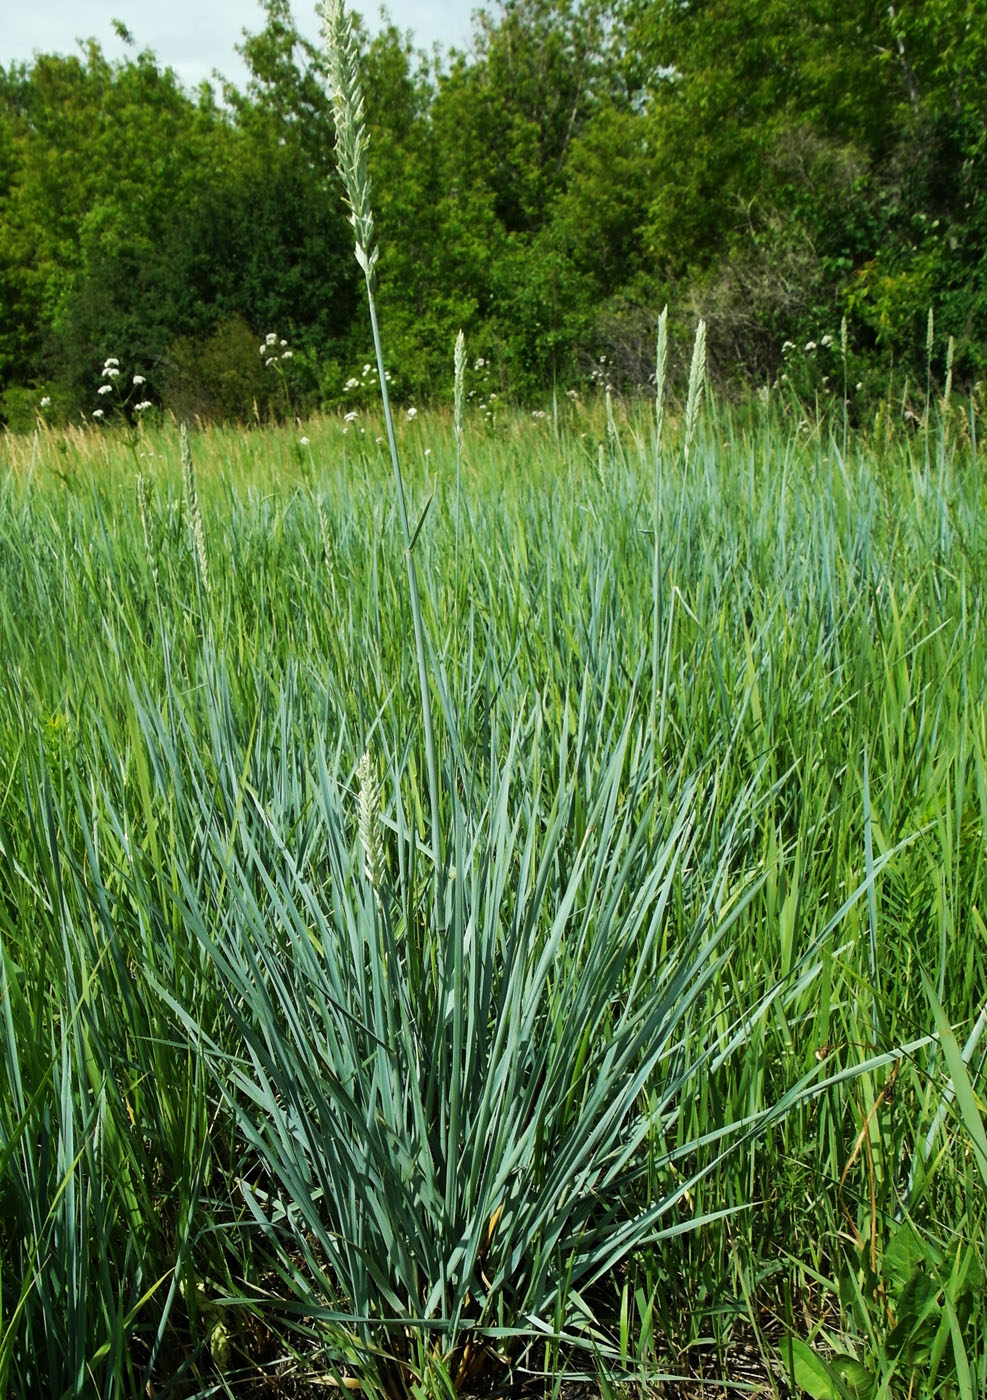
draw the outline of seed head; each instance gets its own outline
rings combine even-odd
[[[667,327],[668,308],[666,304],[658,317],[655,384],[656,440],[660,448],[663,427],[665,390],[667,371],[668,342]]]
[[[381,790],[373,769],[373,765],[369,752],[364,751],[357,768],[358,792],[358,825],[359,837],[364,854],[364,867],[366,876],[379,899],[385,872],[384,854],[380,834],[379,818],[381,802]]]
[[[359,52],[354,29],[341,0],[324,0],[322,14],[336,130],[337,164],[343,184],[355,235],[355,256],[373,289],[378,251],[375,241],[371,197],[371,183],[367,168],[367,150],[368,144],[359,74]]]
[[[454,427],[457,443],[461,445],[463,432],[464,384],[466,359],[464,334],[461,328],[456,337],[454,352]]]
[[[138,507],[145,549],[153,580],[157,584],[158,574],[151,536],[150,519],[150,504],[147,480],[143,473],[138,473],[136,480],[136,490]]]
[[[706,379],[706,326],[704,320],[700,319],[697,326],[688,384],[685,423],[684,457],[688,462],[697,425],[699,411]]]
[[[202,517],[197,493],[195,472],[186,427],[183,423],[180,429],[180,447],[185,501],[201,587],[204,594],[210,594],[210,583]]]

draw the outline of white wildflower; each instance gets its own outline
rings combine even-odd
[[[143,385],[146,381],[145,376],[138,374],[134,374],[132,382],[134,386]]]
[[[784,354],[796,349],[795,343],[790,340],[785,340],[782,346],[782,353]]]
[[[820,344],[824,347],[829,348],[833,343],[833,335],[827,334],[821,338]]]
[[[92,417],[96,419],[101,419],[105,416],[104,414],[104,410],[100,409],[95,409],[92,414]]]
[[[40,407],[43,409],[50,407],[52,401],[50,396],[46,396],[41,397],[40,403]]]
[[[147,400],[142,400],[135,405],[135,412],[142,413],[149,409],[153,406],[151,401]]]
[[[344,422],[351,423],[357,419],[359,415],[357,411],[351,411],[344,416]]]
[[[288,360],[293,358],[293,352],[289,349],[282,351],[281,360]]]
[[[301,436],[298,443],[302,446],[308,446],[310,442],[309,436]]]
[[[474,363],[474,370],[478,371],[482,369],[486,366],[486,360],[482,357],[478,357]]]
[[[805,349],[806,353],[810,353],[814,352],[817,347],[817,343],[813,340],[809,340],[805,345]]]
[[[110,384],[105,384],[98,387],[97,393],[102,396],[113,392],[113,386]]]
[[[117,357],[107,357],[104,363],[104,370],[109,367],[119,365],[119,361]]]
[[[352,377],[345,383],[344,390],[351,390],[360,387],[360,381]]]
[[[278,342],[278,335],[274,332],[268,332],[265,338],[265,346],[275,346]]]
[[[417,415],[417,408],[411,405],[407,410],[407,418],[412,421]]]

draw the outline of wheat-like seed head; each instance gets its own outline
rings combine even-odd
[[[687,462],[689,458],[697,424],[699,409],[705,384],[706,370],[706,324],[701,318],[697,326],[689,377],[686,408],[684,454]]]
[[[378,257],[371,201],[371,183],[367,168],[368,141],[359,73],[359,51],[351,21],[340,0],[325,0],[322,9],[323,26],[328,55],[336,133],[337,166],[343,183],[355,236],[355,255],[371,286],[375,283],[375,268]]]
[[[946,362],[946,374],[943,398],[944,409],[948,410],[951,396],[953,381],[953,364],[955,348],[955,341],[954,336],[950,335],[948,340]]]
[[[186,424],[182,424],[180,430],[180,449],[182,465],[183,489],[201,587],[207,597],[210,592],[210,583],[202,517],[197,493],[195,471],[190,449]]]
[[[612,386],[608,383],[605,387],[606,435],[611,452],[615,451],[618,445],[618,433],[614,415],[612,392]]]
[[[357,768],[358,794],[358,833],[364,856],[364,869],[367,878],[379,900],[385,872],[385,859],[380,834],[380,823],[381,789],[374,772],[370,752],[364,751]]]
[[[665,388],[667,369],[667,320],[668,308],[666,303],[658,319],[655,389],[656,400],[656,440],[660,448],[663,427]]]
[[[138,473],[136,480],[136,489],[138,508],[146,554],[155,585],[159,579],[150,531],[150,506],[147,479],[143,473]]]
[[[454,428],[457,444],[461,445],[463,432],[464,388],[465,366],[465,341],[463,332],[460,328],[456,338],[454,352]]]

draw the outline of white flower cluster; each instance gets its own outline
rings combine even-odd
[[[600,355],[597,363],[591,370],[589,376],[591,382],[596,389],[602,389],[605,393],[614,391],[609,358],[605,355]]]
[[[804,350],[805,354],[813,354],[819,347],[828,348],[834,344],[834,337],[830,334],[824,334],[818,342],[812,338],[805,343]],[[787,338],[782,345],[782,354],[787,355],[798,348],[795,342]]]
[[[474,374],[480,375],[480,384],[469,389],[465,396],[467,401],[472,403],[483,416],[485,421],[492,422],[494,415],[494,406],[498,397],[496,392],[489,391],[488,387],[491,381],[491,360],[482,356],[474,358],[472,367]]]
[[[103,399],[117,391],[119,409],[126,410],[129,406],[134,391],[147,383],[146,376],[136,371],[131,377],[131,386],[124,395],[115,381],[121,378],[120,360],[114,356],[109,356],[104,361],[100,377],[102,381],[96,391],[98,396]],[[150,398],[145,398],[133,405],[133,411],[138,417],[154,406]],[[107,415],[103,406],[92,411],[92,418],[96,420],[104,419]],[[47,406],[51,399],[42,402],[42,407]]]
[[[265,368],[282,361],[293,359],[293,352],[288,346],[287,339],[279,338],[276,332],[268,332],[264,341],[259,347],[259,352],[264,358]]]
[[[352,375],[344,385],[344,393],[362,388],[369,382],[376,381],[378,372],[375,366],[368,362],[363,365],[360,379]],[[389,371],[385,371],[385,381],[390,384],[391,376]]]

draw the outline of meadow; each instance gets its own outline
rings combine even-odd
[[[931,399],[917,431],[889,415],[871,431],[813,418],[781,395],[747,407],[562,402],[544,413],[396,415],[397,483],[380,419],[180,433],[171,422],[6,436],[0,443],[0,1396],[303,1395],[341,1386],[392,1398],[508,1389],[555,1395],[577,1375],[603,1394],[699,1394],[700,1379],[749,1382],[760,1395],[977,1398],[987,1391],[984,1285],[985,766],[984,489],[974,408]]]

